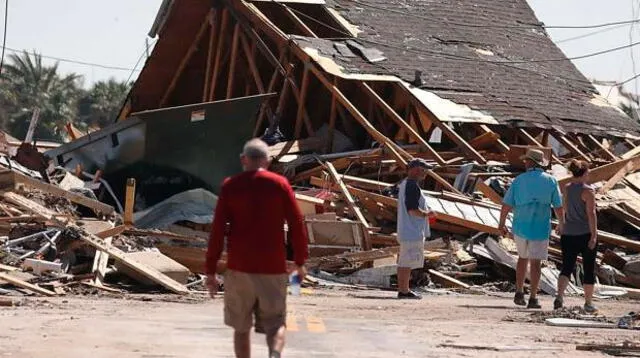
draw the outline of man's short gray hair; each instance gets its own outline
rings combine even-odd
[[[253,159],[267,159],[269,151],[268,150],[268,146],[265,142],[257,138],[255,138],[248,141],[244,146],[242,155],[248,158]]]

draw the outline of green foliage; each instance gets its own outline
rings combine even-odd
[[[9,55],[0,78],[0,127],[16,138],[21,139],[25,138],[34,109],[40,109],[40,115],[34,138],[41,140],[63,141],[66,137],[65,124],[70,122],[80,129],[104,126],[114,121],[131,85],[113,80],[95,83],[88,91],[82,88],[82,76],[74,73],[64,75],[58,74],[58,65],[47,66],[42,63],[42,57],[38,54],[21,53]]]

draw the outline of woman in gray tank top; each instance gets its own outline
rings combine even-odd
[[[558,292],[554,304],[554,310],[563,307],[563,297],[571,275],[575,270],[576,262],[579,254],[582,254],[583,272],[584,270],[583,284],[585,299],[584,310],[589,313],[595,313],[597,310],[592,301],[595,279],[595,269],[597,237],[597,222],[594,190],[586,184],[589,171],[587,162],[572,160],[568,168],[574,178],[563,190],[563,201],[565,217],[564,225],[561,229],[561,244],[563,260],[561,273],[558,282]]]

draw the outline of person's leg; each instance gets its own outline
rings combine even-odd
[[[558,289],[557,296],[562,300],[567,287],[570,281],[571,276],[575,270],[575,266],[578,254],[580,250],[575,241],[575,237],[564,235],[561,238],[562,262],[562,267],[558,282]]]
[[[524,293],[524,287],[529,260],[528,259],[519,257],[518,259],[516,273],[516,288],[517,292]]]
[[[535,259],[529,259],[530,273],[530,298],[535,299],[537,296],[541,275],[541,260]]]
[[[398,292],[403,293],[407,293],[409,292],[410,286],[411,268],[405,267],[398,267],[397,269],[398,285]]]
[[[586,236],[581,240],[585,243],[582,250],[583,262],[584,276],[583,283],[583,287],[585,295],[585,305],[592,306],[593,295],[594,291],[595,277],[595,265],[597,254],[597,247],[592,250],[588,248],[588,240],[590,239],[590,235]]]
[[[251,354],[250,349],[250,332],[242,332],[234,331],[234,349],[236,358],[250,358]]]
[[[250,358],[250,332],[252,325],[252,314],[253,308],[256,303],[255,291],[247,273],[244,273],[227,270],[225,275],[224,314],[225,324],[234,329],[234,350],[237,358]]]
[[[277,329],[268,331],[266,334],[266,340],[269,350],[269,358],[279,358],[284,348],[285,343],[285,339],[286,327],[283,325]]]
[[[255,275],[257,280],[256,284],[259,300],[258,309],[256,313],[256,332],[266,334],[266,341],[268,348],[270,358],[279,358],[284,348],[285,342],[287,307],[286,309],[287,287],[288,275]]]

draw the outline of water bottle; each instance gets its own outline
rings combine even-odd
[[[299,275],[297,272],[293,272],[290,276],[290,291],[291,295],[295,296],[299,296],[300,294],[301,284],[301,280]]]

